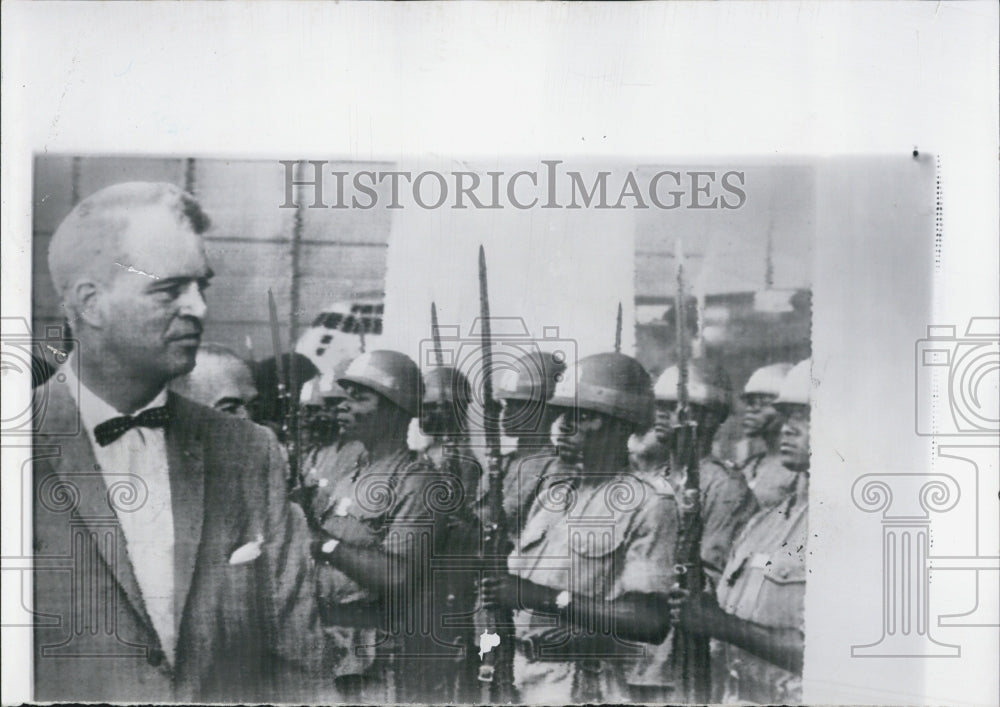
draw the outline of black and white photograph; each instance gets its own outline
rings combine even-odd
[[[789,69],[757,33],[749,55],[732,46],[708,64],[728,93],[670,63],[700,40],[722,43],[775,18],[820,37],[825,49],[878,45],[874,30],[887,17],[927,31],[939,47],[997,12],[981,2],[932,10],[719,4],[720,15],[685,4],[509,6],[191,3],[168,13],[165,6],[30,11],[5,4],[5,19],[71,37],[67,16],[88,20],[69,54],[48,61],[70,67],[42,128],[13,77],[45,74],[5,50],[4,108],[13,107],[13,138],[4,139],[3,643],[6,704],[81,702],[160,704],[989,704],[999,688],[988,672],[1000,651],[1000,548],[996,540],[1000,374],[1000,312],[996,311],[997,183],[994,154],[999,111],[976,115],[974,146],[935,108],[901,141],[852,127],[835,146],[790,126],[833,104],[817,93],[775,116],[746,94],[757,69],[784,67],[791,82],[820,91],[852,76],[864,95],[880,95],[862,62],[824,57]],[[145,48],[134,38],[73,70],[108,35],[144,17],[164,19]],[[996,59],[952,89],[955,107],[995,95]],[[877,55],[896,75],[911,77],[921,44],[905,33],[891,35],[905,57]],[[995,26],[949,59],[954,70],[998,40]],[[268,50],[241,66],[240,27]],[[199,17],[222,30],[208,49],[196,40]],[[78,87],[89,75],[107,82],[88,103]],[[923,106],[915,86],[903,85],[892,100]],[[462,81],[495,112],[451,92]],[[510,35],[542,43],[508,55]],[[395,38],[389,58],[360,53]],[[784,96],[778,77],[759,78],[761,88]],[[505,26],[535,18],[548,32]],[[728,123],[748,139],[741,147],[723,133]],[[886,98],[885,119],[909,125]],[[510,58],[509,75],[485,55]],[[194,33],[181,39],[169,16]],[[839,110],[863,111],[855,96]]]

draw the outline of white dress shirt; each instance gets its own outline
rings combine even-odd
[[[96,458],[108,487],[124,481],[136,487],[137,495],[133,499],[125,495],[115,509],[128,549],[128,553],[148,614],[169,662],[173,666],[176,642],[174,594],[174,528],[165,434],[164,428],[134,427],[106,446],[99,445],[94,436],[94,427],[109,419],[124,415],[76,380],[71,360],[60,370],[66,375],[69,388],[80,410],[81,422],[88,434]],[[167,402],[167,392],[163,389],[147,406],[134,412],[134,416],[147,409],[162,406]]]

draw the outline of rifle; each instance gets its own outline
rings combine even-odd
[[[486,571],[496,576],[506,572],[504,521],[500,439],[496,401],[493,397],[492,374],[492,342],[485,253],[481,244],[479,251],[480,314],[483,388],[482,395],[484,429],[487,448],[488,487],[484,528],[484,557],[488,563]],[[508,703],[515,700],[513,680],[513,615],[510,609],[495,609],[487,613],[486,633],[496,633],[500,640],[494,649],[484,655],[480,666],[479,675],[484,703]]]
[[[682,497],[679,501],[680,511],[680,525],[675,557],[675,577],[679,586],[693,595],[704,591],[705,585],[701,559],[702,519],[698,453],[697,448],[697,423],[691,419],[688,391],[688,351],[683,250],[679,238],[676,247],[677,275],[677,300],[675,308],[678,350],[677,424],[673,426],[674,462],[686,472]],[[709,700],[710,680],[709,638],[677,630],[674,635],[673,661],[680,673],[680,686],[688,702],[705,703]]]
[[[301,485],[301,479],[298,458],[298,400],[292,400],[293,391],[297,390],[297,366],[294,351],[290,354],[288,374],[286,374],[281,346],[276,304],[272,291],[268,289],[269,316],[272,344],[276,364],[277,410],[281,420],[281,434],[287,450],[289,470],[288,487],[290,493]]]

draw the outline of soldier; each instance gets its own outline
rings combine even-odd
[[[523,355],[499,376],[494,396],[502,405],[500,424],[505,436],[516,439],[517,448],[503,455],[501,466],[503,477],[503,502],[507,534],[510,547],[515,547],[540,482],[548,469],[552,468],[557,459],[550,432],[561,410],[549,404],[557,384],[567,368],[564,359],[547,352],[533,351]],[[480,479],[479,494],[480,506],[484,502],[488,489],[488,481],[484,474]]]
[[[355,440],[364,447],[352,471],[332,480],[326,491],[331,501],[317,519],[328,540],[317,541],[317,555],[324,565],[321,615],[327,627],[329,661],[337,684],[348,702],[377,703],[431,701],[423,688],[421,664],[413,661],[429,653],[425,628],[429,623],[429,551],[442,536],[441,525],[445,514],[455,509],[452,497],[442,499],[433,485],[435,472],[406,447],[408,423],[418,412],[422,384],[416,364],[402,353],[379,350],[356,357],[337,381],[348,395],[338,408],[337,419],[343,439]],[[404,626],[415,632],[404,635]]]
[[[332,373],[318,375],[304,384],[300,395],[299,424],[302,440],[302,450],[304,462],[308,463],[308,459],[324,448],[335,446],[337,439],[336,409],[341,401],[346,397],[346,393],[336,383]]]
[[[750,443],[756,442],[764,447],[761,451],[748,456],[740,467],[759,504],[763,507],[770,507],[778,503],[795,490],[798,474],[786,468],[781,462],[779,451],[779,441],[783,418],[774,406],[781,383],[792,367],[791,363],[776,363],[759,369],[752,374],[745,387],[741,398],[745,406],[742,424],[744,435]]]
[[[472,395],[468,380],[462,373],[449,366],[441,366],[428,369],[423,378],[425,391],[420,411],[420,431],[429,438],[429,444],[422,449],[422,456],[437,469],[451,474],[461,490],[465,505],[470,507],[480,480],[481,470],[478,462],[470,451],[468,434],[469,426],[467,417],[468,405]]]
[[[707,577],[713,582],[717,580],[736,536],[757,509],[757,504],[742,475],[733,465],[713,456],[712,449],[714,436],[729,414],[729,381],[722,370],[702,360],[691,361],[688,385],[691,418],[697,425],[699,467],[703,531],[701,557]],[[666,441],[676,420],[678,369],[675,365],[662,373],[655,386],[656,409],[655,426],[657,436]],[[683,489],[685,472],[668,459],[666,470],[675,489]]]
[[[336,383],[336,378],[346,371],[351,359],[345,359],[336,365],[332,373],[325,373],[303,385],[303,402],[300,428],[304,430],[303,479],[303,489],[298,498],[312,524],[316,526],[322,516],[330,510],[335,499],[331,494],[338,481],[352,473],[364,448],[360,441],[341,438],[336,418],[337,409],[348,394]]]
[[[718,588],[717,601],[706,593],[692,598],[678,588],[671,591],[671,620],[688,631],[711,636],[723,643],[720,664],[713,673],[725,676],[722,694],[716,698],[732,703],[800,704],[804,640],[804,599],[806,574],[807,514],[809,466],[810,360],[805,360],[791,369],[782,383],[776,405],[786,418],[781,430],[779,453],[784,466],[797,474],[798,483],[794,493],[775,506],[758,511],[736,542]]]
[[[534,498],[518,546],[508,559],[509,573],[482,579],[484,605],[515,608],[516,642],[513,677],[523,703],[631,702],[626,674],[647,648],[634,642],[661,643],[669,631],[669,613],[662,610],[672,578],[679,513],[671,485],[662,475],[628,470],[628,436],[650,426],[653,402],[650,377],[636,360],[617,352],[589,356],[570,369],[557,387],[551,404],[566,408],[557,422],[561,472]]]
[[[479,524],[473,505],[482,468],[469,447],[467,411],[472,392],[467,378],[452,366],[438,366],[427,370],[423,378],[425,391],[420,411],[420,431],[429,438],[429,444],[420,451],[421,458],[438,472],[456,496],[457,509],[446,517],[445,541],[440,543],[434,564],[434,620],[433,633],[438,643],[450,646],[453,650],[431,669],[436,673],[430,676],[435,697],[439,700],[460,703],[475,701],[479,690],[476,675],[479,661],[475,646],[476,633],[472,620],[476,605],[475,580],[478,572],[462,568],[464,562],[479,555]]]
[[[258,396],[251,369],[248,363],[230,349],[219,344],[205,343],[199,348],[194,369],[189,373],[170,382],[170,390],[202,404],[243,419],[248,419]]]

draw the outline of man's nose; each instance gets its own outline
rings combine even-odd
[[[207,304],[198,282],[192,281],[185,286],[178,300],[179,311],[182,315],[193,317],[199,320],[203,320],[207,313]]]
[[[569,435],[573,433],[574,427],[572,423],[571,414],[568,412],[563,412],[558,416],[556,423],[556,428],[560,434]]]

